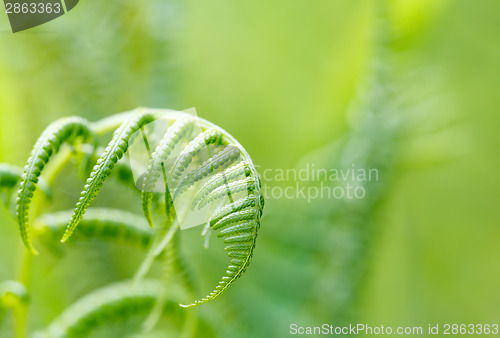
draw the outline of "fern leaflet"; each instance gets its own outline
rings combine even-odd
[[[43,169],[53,154],[57,153],[60,147],[63,142],[73,142],[78,136],[82,136],[85,142],[91,138],[92,134],[87,121],[78,117],[70,117],[61,119],[51,124],[42,134],[36,143],[26,164],[19,188],[16,209],[18,222],[22,239],[25,245],[32,253],[36,253],[31,242],[28,224],[28,209],[40,175]]]
[[[75,208],[73,215],[61,241],[64,242],[69,238],[83,217],[87,209],[96,197],[106,178],[110,175],[112,170],[118,161],[122,158],[128,147],[128,141],[132,134],[144,125],[152,121],[154,117],[146,111],[142,111],[129,117],[115,132],[111,141],[105,150],[103,154],[98,160],[92,171],[82,192],[80,199]]]
[[[168,158],[175,146],[184,135],[188,134],[192,130],[193,122],[191,118],[185,118],[177,120],[172,126],[170,126],[167,131],[152,155],[148,169],[144,175],[142,198],[142,204],[144,215],[152,228],[154,225],[151,209],[151,205],[153,198],[153,189],[158,179],[159,179],[161,170],[165,168],[162,165],[164,161]]]
[[[120,241],[141,247],[147,247],[149,244],[153,235],[143,217],[132,213],[121,210],[105,208],[89,208],[86,213],[85,217],[80,223],[74,234],[80,239],[98,238],[108,242],[113,241]],[[73,210],[67,210],[49,214],[45,214],[38,218],[37,222],[41,239],[50,244],[54,243],[56,238],[60,238],[64,232],[67,225],[67,220],[71,217]]]
[[[35,337],[49,337],[53,338],[58,337],[82,337],[90,335],[92,330],[102,324],[107,324],[111,321],[119,319],[132,314],[146,314],[153,306],[155,301],[162,292],[164,287],[161,282],[154,280],[146,280],[139,284],[133,284],[128,281],[113,284],[94,291],[90,294],[83,297],[69,307],[60,315],[42,332],[38,333]]]

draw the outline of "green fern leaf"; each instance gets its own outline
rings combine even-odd
[[[208,302],[214,299],[225,291],[238,278],[244,273],[252,257],[260,221],[254,221],[243,226],[241,224],[242,230],[236,234],[229,234],[224,242],[228,244],[225,249],[228,255],[231,259],[231,262],[227,269],[226,273],[217,286],[210,294],[205,297],[190,304],[186,305],[181,304],[182,307],[191,307],[200,305]]]
[[[79,226],[75,231],[76,238],[83,239],[98,238],[108,242],[113,241],[119,241],[146,248],[149,244],[153,234],[142,216],[121,210],[105,208],[89,208],[86,213],[85,218],[80,222]],[[47,245],[52,245],[59,241],[56,238],[60,239],[64,232],[67,225],[67,220],[72,216],[73,210],[69,210],[43,215],[37,219],[40,237]]]
[[[254,207],[237,212],[231,213],[219,220],[214,226],[214,230],[221,230],[217,236],[224,239],[224,243],[228,245],[224,248],[228,256],[231,260],[226,272],[217,286],[209,295],[188,305],[180,305],[183,307],[191,307],[203,304],[212,300],[221,294],[238,278],[245,272],[252,257],[259,228],[263,205],[262,203],[256,204],[257,198],[253,195],[254,199]],[[238,202],[240,206],[245,203]],[[244,199],[246,205],[246,200]]]
[[[210,220],[210,226],[212,226],[221,219],[227,216],[232,213],[236,212],[249,207],[253,207],[256,205],[255,196],[254,194],[244,197],[232,203],[223,206],[213,214]],[[261,197],[262,201],[264,199]]]
[[[214,172],[215,170],[222,169],[236,161],[240,154],[238,147],[231,145],[229,145],[207,160],[198,167],[189,173],[181,182],[175,192],[173,197],[174,201],[178,194],[184,193],[186,191],[193,185]],[[235,177],[239,174],[238,170],[241,169],[237,166],[244,166],[244,164],[240,164],[226,171],[225,178],[229,180]],[[210,182],[220,178],[218,173],[217,178],[213,177]],[[213,183],[211,183],[206,189],[210,189]]]
[[[211,178],[198,190],[193,199],[192,206],[200,209],[209,203],[229,195],[229,203],[221,207],[212,214],[208,224],[211,229],[219,232],[218,237],[223,238],[226,245],[225,250],[230,260],[230,264],[215,289],[206,296],[187,305],[180,304],[184,307],[194,307],[208,302],[219,296],[243,274],[248,266],[252,257],[260,224],[264,203],[261,193],[260,179],[250,157],[243,147],[227,132],[205,120],[200,119],[200,124],[207,130],[215,129],[219,130],[230,147],[236,147],[242,159],[241,166],[235,165],[228,170],[230,178],[224,179],[221,173],[217,174]],[[201,166],[185,176],[183,183],[189,186],[191,181],[195,181],[207,173],[215,172],[208,161],[206,166]],[[233,202],[232,197],[239,192],[247,191],[248,195]],[[249,171],[245,170],[238,172],[247,164]],[[179,193],[188,189],[181,186]],[[241,179],[245,174],[246,178]],[[218,227],[213,227],[218,223]]]
[[[66,241],[76,229],[80,238],[96,237],[112,240],[121,239],[144,246],[152,240],[152,230],[146,227],[140,227],[136,216],[123,212],[89,208],[99,192],[104,182],[113,170],[117,173],[120,160],[128,149],[129,142],[139,129],[156,118],[166,118],[174,121],[151,156],[147,171],[141,183],[142,193],[142,206],[146,221],[151,225],[153,221],[151,207],[155,185],[162,173],[166,184],[165,205],[167,216],[166,226],[158,232],[151,244],[149,252],[136,275],[136,283],[147,273],[153,261],[164,252],[176,255],[175,238],[180,225],[176,220],[168,185],[175,195],[186,191],[200,181],[204,182],[196,192],[191,207],[200,209],[209,203],[229,195],[228,202],[211,214],[206,229],[206,243],[212,230],[218,232],[217,237],[223,239],[230,262],[220,282],[212,292],[203,298],[185,306],[195,306],[208,302],[221,294],[244,273],[252,257],[264,205],[259,177],[248,153],[232,136],[222,129],[202,119],[196,119],[203,131],[183,148],[169,172],[165,171],[164,163],[177,146],[181,145],[181,138],[194,128],[195,119],[185,114],[171,114],[171,111],[145,110],[129,112],[90,125],[98,135],[118,127],[110,142],[91,171],[75,209],[71,212],[64,212],[44,216],[39,219],[41,232],[49,237],[50,245],[63,231],[62,242]],[[74,119],[53,124],[44,133],[35,146],[20,184],[17,212],[23,240],[33,251],[27,226],[28,207],[40,175],[50,156],[57,152],[62,142],[71,142],[78,136],[83,136],[85,141],[93,134],[85,123]],[[95,320],[93,316],[113,307],[114,302],[102,295],[102,299],[90,296],[73,306],[52,325],[49,332],[82,334],[79,328],[92,326]],[[15,186],[15,175],[8,177],[5,186]],[[122,176],[131,181],[131,169],[127,167]],[[206,147],[209,157],[204,161],[201,151]],[[94,162],[94,147],[87,158]],[[134,294],[133,288],[126,287],[128,294]],[[65,219],[70,217],[70,221],[64,231]],[[2,183],[2,173],[0,168],[0,183]],[[248,196],[241,197],[245,191]],[[125,121],[118,126],[118,121]],[[116,298],[124,299],[123,295]]]
[[[61,241],[64,242],[70,237],[74,230],[82,219],[87,209],[96,197],[106,178],[110,175],[112,170],[118,161],[122,158],[128,147],[128,142],[132,134],[134,133],[144,125],[152,121],[154,117],[146,111],[134,114],[119,127],[115,132],[111,141],[108,145],[103,154],[98,160],[91,173],[83,190],[79,201],[76,206],[71,220]]]
[[[144,214],[151,227],[155,226],[154,225],[151,209],[151,205],[153,198],[153,189],[160,176],[162,168],[162,163],[167,160],[175,146],[177,145],[181,138],[190,133],[193,127],[193,120],[190,118],[182,118],[173,123],[173,125],[168,128],[164,136],[152,155],[150,163],[146,172],[144,175],[142,198],[142,206]]]
[[[17,190],[14,197],[13,192],[16,186],[22,178],[23,169],[19,167],[4,163],[0,163],[0,197],[4,205],[8,208],[11,206],[11,202],[13,198],[17,197]],[[38,185],[40,189],[48,199],[52,199],[52,191],[48,183],[43,177],[39,177]]]
[[[203,199],[199,202],[201,206],[211,200],[219,198],[227,194],[227,188],[234,192],[248,188],[251,194],[219,209],[212,217],[209,223],[213,230],[219,231],[217,236],[224,239],[226,245],[225,250],[230,260],[230,264],[227,269],[225,274],[215,289],[205,297],[190,304],[180,306],[187,307],[197,306],[212,300],[221,294],[238,278],[245,272],[249,264],[253,254],[263,208],[263,199],[260,194],[258,179],[254,179],[255,172],[251,172],[251,176],[241,180],[231,182],[216,188]]]
[[[192,206],[193,210],[197,205],[198,209],[203,208],[206,204],[210,203],[228,195],[233,194],[246,190],[250,193],[254,191],[256,187],[256,182],[252,177],[248,177],[237,181],[230,182],[221,186],[205,195],[199,195],[194,197]]]
[[[247,234],[253,230],[254,224],[253,222],[244,222],[242,223],[237,223],[233,225],[229,226],[229,225],[224,229],[219,232],[217,236],[220,238],[223,237],[242,234]]]
[[[0,189],[4,189],[9,190],[13,189],[21,179],[23,173],[23,169],[19,167],[5,163],[0,163]],[[41,190],[48,198],[52,198],[52,191],[47,181],[43,177],[39,177],[39,181],[38,184]]]
[[[88,177],[93,168],[93,164],[99,159],[97,154],[101,154],[106,150],[101,147],[93,147],[89,145],[84,145],[78,149],[77,157],[78,163],[81,168],[82,176]],[[115,177],[117,181],[126,186],[135,190],[137,190],[137,187],[135,183],[131,166],[128,162],[122,160],[117,162],[114,170],[116,174]]]
[[[205,147],[207,147],[212,144],[213,145],[218,145],[223,144],[224,140],[223,135],[219,130],[215,129],[210,129],[204,131],[193,139],[180,154],[176,160],[170,172],[169,176],[170,178],[169,183],[177,181],[182,175],[184,171],[189,165],[192,161],[195,155]]]
[[[85,337],[90,335],[95,328],[117,320],[121,320],[131,315],[146,315],[154,305],[156,300],[164,291],[164,287],[160,281],[152,280],[146,280],[138,284],[133,284],[129,281],[116,283],[94,291],[78,300],[68,308],[60,315],[42,332],[38,333],[35,337],[49,337],[53,338],[60,337]]]
[[[252,209],[247,209],[229,214],[214,224],[213,227],[214,230],[220,230],[224,229],[232,224],[243,221],[247,220],[251,220],[255,215],[255,211],[252,207]]]
[[[217,174],[210,178],[194,196],[192,204],[192,208],[200,202],[202,198],[206,196],[211,192],[217,188],[232,181],[239,176],[244,175],[248,177],[251,173],[248,166],[245,162],[241,162],[236,165],[224,171]],[[200,179],[204,177],[200,177],[204,172],[199,173],[195,173],[193,176]],[[232,155],[226,156],[226,155],[222,157],[227,164],[228,158]],[[219,160],[215,164],[218,168],[222,165]],[[192,184],[189,180],[188,182],[183,184],[188,187]],[[178,190],[181,189],[186,190],[188,189],[181,186]],[[207,169],[205,171],[210,171],[214,169]],[[239,152],[237,152],[236,156],[239,156]],[[228,150],[231,152],[233,150]],[[189,179],[192,181],[194,179]]]
[[[91,138],[92,133],[86,120],[78,117],[71,117],[61,119],[51,124],[42,134],[36,143],[26,164],[19,188],[16,208],[17,214],[17,218],[20,229],[22,239],[25,245],[32,253],[37,253],[32,245],[28,225],[28,209],[40,175],[51,156],[58,152],[60,147],[63,142],[73,142],[77,137],[81,136],[86,141]]]

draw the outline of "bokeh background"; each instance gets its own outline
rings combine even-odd
[[[361,200],[268,198],[254,258],[246,274],[223,296],[197,310],[206,323],[197,336],[238,337],[287,337],[291,323],[302,325],[365,323],[372,325],[493,324],[500,318],[500,211],[498,207],[500,130],[500,2],[493,0],[304,1],[164,0],[139,1],[123,0],[82,0],[72,12],[48,24],[12,35],[6,15],[0,13],[0,161],[22,166],[41,131],[57,117],[76,115],[95,120],[140,106],[177,109],[196,107],[198,115],[224,127],[244,145],[261,169],[300,169],[311,163],[322,168],[378,168],[379,181],[366,183],[367,197]],[[131,276],[134,257],[143,253],[90,242],[56,255],[46,251],[34,260],[29,326],[31,332],[42,328],[74,300],[97,287]],[[0,207],[0,280],[15,279],[23,249],[17,227],[6,207]],[[70,165],[56,185],[58,198],[45,206],[48,211],[72,208],[84,183]],[[200,295],[211,288],[222,270],[211,263],[224,261],[223,251],[197,255],[189,263],[197,273]],[[98,203],[140,211],[138,197],[111,183]],[[8,318],[0,325],[0,337],[12,337],[12,323]],[[177,337],[182,327],[175,321],[162,333]],[[292,183],[266,180],[270,187]],[[305,187],[319,182],[301,182]]]

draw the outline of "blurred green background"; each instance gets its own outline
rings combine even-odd
[[[494,324],[500,317],[500,210],[497,206],[500,187],[500,113],[500,2],[495,0],[329,1],[322,0],[276,1],[193,0],[109,1],[83,0],[73,11],[54,21],[28,31],[11,34],[6,15],[0,14],[0,161],[23,166],[34,143],[45,127],[56,118],[75,114],[93,120],[142,106],[177,109],[196,107],[198,115],[223,127],[242,143],[261,170],[302,168],[309,163],[322,168],[378,168],[379,181],[366,183],[367,197],[361,200],[268,198],[253,260],[246,274],[223,296],[197,310],[217,337],[288,337],[289,326],[352,323],[377,325]],[[34,260],[30,330],[40,330],[76,298],[111,281],[126,278],[133,270],[121,259],[124,249],[110,250],[91,242],[92,254],[82,245],[61,258],[45,252]],[[4,206],[0,210],[0,280],[15,279],[22,248],[17,226]],[[224,261],[224,252],[214,252],[189,262],[198,273],[199,295],[209,290],[222,270],[211,265],[212,260]],[[69,168],[59,184],[59,200],[47,206],[48,211],[72,208],[84,183]],[[139,211],[139,201],[116,197],[121,188],[111,185],[98,203]],[[11,337],[11,325],[5,320],[0,330],[1,337]],[[296,184],[263,180],[270,187]],[[73,262],[80,263],[78,276]],[[302,182],[306,187],[319,182]],[[108,263],[116,267],[111,274]]]

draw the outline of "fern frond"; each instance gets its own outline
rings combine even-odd
[[[242,223],[237,223],[233,225],[229,226],[229,225],[224,229],[219,232],[217,236],[220,238],[233,235],[244,234],[248,234],[252,229],[255,226],[253,222],[244,222]]]
[[[192,209],[194,209],[197,205],[198,209],[203,208],[206,204],[210,203],[230,194],[235,194],[242,191],[246,190],[250,193],[255,190],[256,184],[255,180],[251,177],[247,177],[247,178],[227,183],[221,186],[210,192],[205,192],[205,195],[200,194],[198,193],[193,200]]]
[[[224,168],[237,160],[240,154],[238,147],[231,145],[229,145],[207,160],[188,174],[181,182],[175,192],[173,197],[174,201],[178,194],[183,193],[193,185],[205,177],[211,174],[216,170]],[[233,167],[235,168],[228,169],[226,175],[230,175],[226,179],[231,179],[237,176],[239,173],[240,166],[244,166],[244,162],[243,162]],[[204,188],[210,189],[210,186],[204,185]],[[215,177],[210,180],[216,179]]]
[[[175,146],[176,146],[182,137],[191,132],[194,125],[192,118],[183,118],[174,122],[167,130],[152,156],[150,163],[146,172],[144,175],[142,196],[142,206],[144,214],[151,227],[154,226],[153,218],[151,212],[151,205],[153,198],[153,189],[160,176],[162,168],[162,163],[167,160]]]
[[[255,211],[252,207],[252,209],[247,209],[240,211],[232,213],[228,215],[221,219],[213,225],[213,230],[221,230],[234,223],[252,219],[255,215]]]
[[[167,216],[166,226],[159,231],[150,245],[150,249],[135,278],[137,283],[145,276],[154,260],[166,250],[176,251],[174,240],[180,225],[175,219],[175,211],[169,189],[176,195],[184,192],[200,181],[201,188],[196,191],[191,207],[200,209],[209,203],[229,195],[227,202],[211,214],[206,228],[218,232],[217,237],[223,239],[230,262],[219,284],[209,295],[188,305],[182,305],[188,307],[203,304],[222,294],[246,269],[252,257],[263,208],[263,201],[259,177],[248,153],[229,133],[207,121],[179,112],[141,109],[137,112],[128,112],[87,126],[84,120],[75,119],[51,125],[38,141],[25,169],[20,187],[17,212],[23,241],[33,251],[27,226],[28,207],[40,175],[50,156],[58,150],[62,142],[70,142],[82,135],[85,141],[92,135],[91,129],[100,134],[114,128],[118,128],[92,169],[84,187],[79,200],[72,212],[62,212],[40,217],[42,240],[48,237],[50,243],[62,233],[62,242],[67,241],[76,229],[81,238],[97,237],[111,240],[120,239],[144,246],[152,237],[152,230],[146,227],[140,227],[136,216],[123,212],[89,208],[97,196],[104,182],[113,171],[131,181],[132,173],[128,166],[122,173],[118,167],[132,139],[143,126],[157,118],[166,118],[173,122],[152,154],[148,151],[150,163],[141,183],[142,193],[142,207],[147,223],[153,226],[152,201],[157,181],[162,173],[165,184],[165,205]],[[80,335],[95,324],[96,316],[114,308],[126,308],[135,302],[124,300],[128,296],[116,295],[112,285],[109,291],[100,291],[77,302],[48,328],[51,335]],[[185,142],[180,140],[187,134],[191,135],[196,121],[203,130],[184,147]],[[142,293],[132,286],[117,286],[120,290],[130,296]],[[167,173],[164,163],[180,148],[180,154]],[[87,158],[94,163],[94,147]],[[205,147],[208,153],[208,159],[201,153]],[[16,185],[13,181],[6,181],[6,185]],[[65,221],[69,217],[69,223],[64,230]],[[118,121],[125,121],[118,126]]]
[[[17,197],[17,190],[15,193],[15,197],[13,193],[16,186],[20,181],[23,173],[23,169],[19,167],[4,163],[0,163],[0,196],[3,202],[6,207],[10,207],[13,198]],[[44,194],[46,198],[51,199],[53,195],[51,188],[48,183],[43,177],[39,177],[38,185],[40,190]]]
[[[102,147],[93,147],[89,145],[84,145],[78,149],[79,151],[78,156],[79,154],[78,162],[81,167],[82,176],[87,177],[93,169],[93,165],[98,159],[98,154],[104,153],[105,149]],[[126,186],[133,189],[137,189],[134,179],[132,169],[129,163],[122,160],[117,162],[114,170],[116,174],[115,177],[117,181]]]
[[[231,237],[227,237],[225,240],[226,246],[225,250],[231,259],[231,263],[227,268],[226,273],[218,284],[216,288],[205,297],[188,305],[180,304],[183,307],[191,307],[201,305],[214,299],[220,295],[244,273],[252,257],[259,225],[258,221],[254,221],[240,233]],[[235,244],[230,244],[234,242]]]
[[[223,144],[224,140],[223,134],[219,130],[215,129],[210,129],[204,131],[193,139],[180,154],[176,160],[170,172],[169,176],[171,179],[168,183],[177,181],[182,175],[184,171],[189,165],[192,161],[195,155],[205,147],[207,147],[212,144],[213,145],[218,145]]]
[[[197,193],[191,205],[200,209],[207,204],[228,195],[232,197],[239,192],[247,191],[248,195],[233,202],[232,198],[229,199],[230,203],[221,207],[212,214],[208,225],[212,227],[218,222],[232,214],[245,210],[245,212],[227,219],[225,225],[218,227],[220,231],[219,238],[223,238],[226,245],[225,250],[230,260],[228,268],[215,289],[205,297],[186,305],[179,304],[183,307],[191,307],[201,305],[214,299],[220,295],[246,271],[252,257],[264,205],[264,201],[260,191],[261,187],[258,175],[249,155],[245,150],[229,133],[205,120],[199,119],[200,125],[206,130],[216,129],[223,135],[224,143],[228,144],[225,150],[233,150],[236,158],[241,156],[243,162],[247,164],[251,172],[244,171],[246,178],[240,180],[237,174],[226,180],[221,184],[221,175],[214,179],[209,179],[205,185],[210,182],[209,187],[202,187]],[[186,175],[179,186],[177,194],[182,193],[199,180],[215,171],[209,159]],[[189,166],[190,162],[184,163],[179,159],[181,170],[175,174],[175,181],[182,177],[184,170]],[[222,151],[210,158],[215,159]],[[233,164],[234,160],[227,162]]]
[[[245,272],[252,257],[259,227],[263,204],[254,202],[254,207],[237,212],[229,214],[218,221],[214,226],[214,230],[221,230],[216,237],[223,238],[226,245],[225,250],[228,256],[231,260],[226,272],[217,286],[209,295],[188,305],[180,305],[183,307],[191,307],[203,304],[212,300],[221,294],[238,278]],[[238,202],[240,206],[244,203]]]
[[[248,189],[252,192],[249,196],[240,199],[219,209],[212,217],[210,224],[215,231],[219,230],[217,237],[223,238],[226,245],[225,250],[230,260],[230,264],[227,269],[225,274],[215,289],[207,296],[190,304],[180,306],[187,307],[197,306],[212,300],[221,294],[238,278],[246,271],[253,254],[263,208],[263,199],[260,194],[258,181],[251,176],[242,180],[231,182],[216,188],[203,199],[201,201],[200,205],[209,201],[225,195],[228,189],[234,192],[244,189]]]
[[[164,287],[160,281],[152,280],[148,280],[138,284],[133,284],[128,281],[113,284],[94,291],[78,300],[69,307],[50,324],[43,332],[39,333],[35,337],[82,337],[90,335],[92,330],[115,320],[122,320],[131,315],[146,314],[150,311],[159,295],[163,292]]]
[[[115,132],[111,141],[106,148],[103,154],[98,160],[92,171],[82,192],[80,199],[76,205],[73,215],[61,241],[64,242],[69,238],[82,219],[87,209],[94,200],[99,192],[105,180],[111,173],[117,162],[121,159],[128,148],[128,142],[131,136],[140,128],[153,120],[152,115],[145,111],[130,116]]]
[[[28,211],[31,200],[35,191],[40,174],[52,155],[58,152],[60,147],[63,142],[73,142],[76,138],[82,136],[85,142],[92,137],[92,133],[86,120],[78,117],[71,117],[61,119],[53,123],[45,130],[37,141],[26,164],[19,188],[16,208],[17,214],[17,218],[20,229],[22,239],[25,245],[32,253],[36,253],[31,242],[28,224]]]
[[[244,232],[242,233],[238,233],[240,234],[230,236],[224,239],[224,243],[228,244],[233,243],[250,244],[253,240],[254,236],[252,233]],[[237,261],[241,263],[240,259]],[[232,260],[232,263],[236,264],[238,263],[234,263]]]
[[[119,241],[146,248],[149,244],[153,234],[142,216],[121,210],[105,208],[89,208],[86,213],[85,218],[80,222],[79,226],[75,231],[75,236],[80,239],[98,238],[108,242],[113,241]],[[71,216],[74,210],[68,210],[55,213],[45,214],[38,218],[37,222],[41,239],[50,245],[56,242],[56,238],[60,239],[64,232],[67,225],[67,221]]]
[[[212,226],[221,219],[230,214],[239,211],[248,207],[252,207],[256,205],[255,195],[252,194],[242,198],[229,204],[223,206],[213,214],[210,220],[210,226]]]
[[[193,200],[192,206],[197,205],[203,196],[207,196],[210,192],[244,174],[248,177],[251,173],[250,170],[245,162],[241,162],[226,170],[215,175],[208,180],[200,189],[196,194]],[[210,164],[209,163],[206,167],[205,171],[197,172],[191,176],[195,178],[188,178],[187,182],[182,184],[177,190],[183,189],[180,191],[187,190],[191,186],[196,179],[201,179],[205,173],[217,169],[215,168],[213,169],[209,168]],[[223,154],[223,158],[226,162],[228,160],[229,156]],[[220,167],[224,163],[216,162],[217,167]],[[236,157],[240,155],[238,151],[237,153]],[[231,152],[233,150],[228,150]]]

